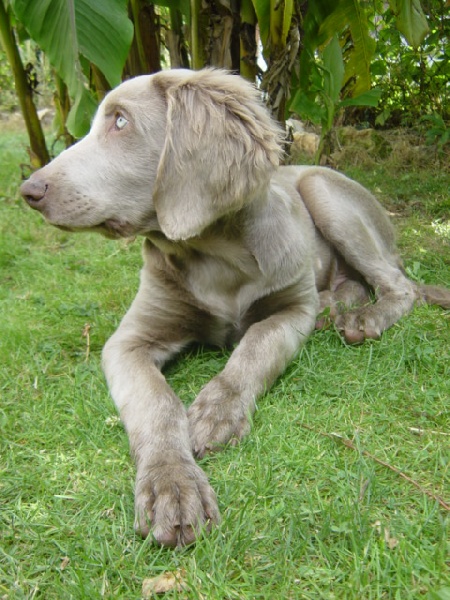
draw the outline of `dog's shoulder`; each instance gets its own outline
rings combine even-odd
[[[314,224],[302,201],[301,197],[293,184],[293,178],[285,176],[281,168],[274,176],[267,191],[267,196],[261,201],[256,201],[246,209],[245,243],[252,251],[263,273],[273,275],[278,274],[288,280],[298,275],[299,271],[308,266],[309,260],[314,252],[315,235],[314,230]]]

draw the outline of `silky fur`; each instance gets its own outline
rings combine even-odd
[[[258,91],[242,79],[214,69],[195,72],[179,70],[130,79],[111,92],[101,104],[88,135],[22,184],[23,197],[51,223],[66,230],[96,230],[110,237],[145,236],[140,287],[134,302],[103,350],[103,365],[110,390],[125,425],[136,462],[136,527],[144,536],[151,532],[158,543],[171,546],[191,543],[201,531],[220,519],[216,496],[193,457],[238,441],[247,433],[256,398],[274,382],[314,329],[331,317],[348,341],[357,342],[376,337],[409,311],[418,300],[450,307],[449,289],[417,285],[406,278],[396,251],[394,231],[383,209],[367,190],[337,172],[317,167],[280,167],[280,131],[260,103]],[[160,372],[167,360],[193,341],[234,347],[226,367],[203,388],[187,412]]]

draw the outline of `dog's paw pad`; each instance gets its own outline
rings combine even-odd
[[[215,494],[202,470],[194,462],[186,464],[163,464],[150,468],[143,477],[138,475],[135,498],[136,517],[135,530],[144,537],[152,535],[156,542],[161,545],[170,547],[185,546],[193,543],[203,531],[208,531],[212,525],[221,521]]]

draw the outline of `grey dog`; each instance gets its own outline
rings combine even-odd
[[[393,229],[383,209],[367,190],[335,171],[317,167],[280,167],[280,131],[260,102],[258,92],[242,78],[211,69],[196,72],[176,70],[130,79],[108,94],[100,106],[89,135],[34,174],[20,189],[26,201],[52,224],[67,231],[94,230],[113,238],[144,235],[144,262],[138,294],[113,337],[105,344],[103,364],[109,387],[127,431],[137,467],[135,498],[137,530],[170,547],[189,543],[219,518],[216,496],[194,457],[238,441],[248,432],[255,401],[283,371],[316,326],[324,307],[349,343],[377,337],[421,301],[450,308],[450,291],[442,287],[417,285],[405,276],[396,248]],[[168,360],[193,341],[235,347],[224,369],[203,388],[187,412],[160,371]]]

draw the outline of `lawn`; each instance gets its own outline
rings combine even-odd
[[[141,241],[110,241],[89,234],[71,235],[51,228],[19,199],[20,165],[28,161],[25,135],[3,129],[0,135],[0,308],[3,315],[0,342],[0,598],[57,600],[106,598],[132,600],[150,596],[147,579],[176,572],[179,582],[163,597],[193,599],[415,599],[446,600],[450,599],[449,540],[449,480],[450,314],[436,307],[420,307],[384,334],[382,339],[354,347],[346,345],[334,329],[315,333],[282,378],[259,403],[251,433],[241,445],[201,461],[217,493],[223,519],[219,527],[193,547],[177,550],[159,549],[133,532],[133,496],[134,470],[126,437],[108,393],[100,366],[101,349],[131,302],[137,288]],[[374,191],[392,213],[409,276],[431,283],[450,284],[450,174],[433,166],[402,168],[386,161],[370,168],[348,164],[344,170]],[[188,405],[204,383],[226,363],[227,351],[194,348],[168,367],[166,378]]]

